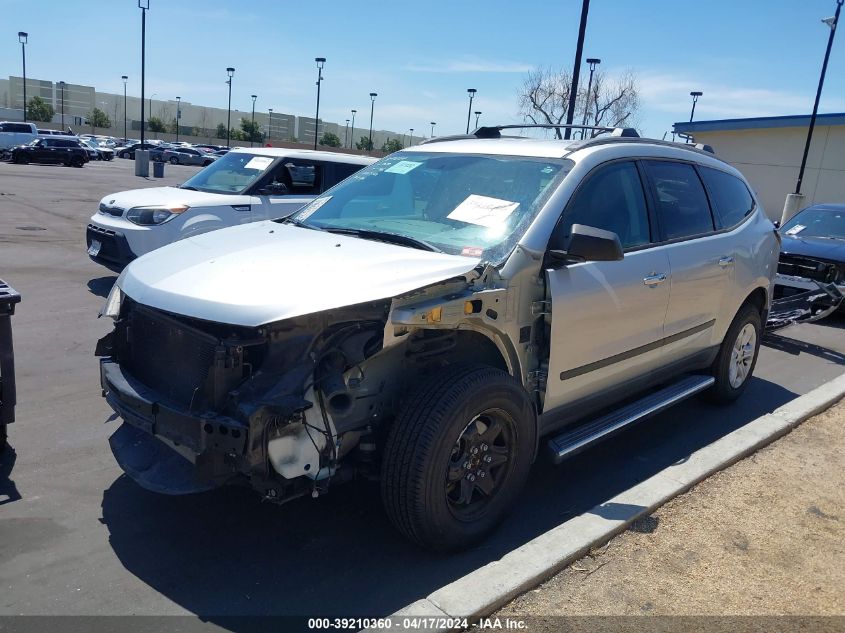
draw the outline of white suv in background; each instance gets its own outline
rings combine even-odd
[[[86,238],[88,253],[93,260],[113,269],[120,269],[135,258],[172,242],[224,227],[282,217],[295,211],[312,199],[376,159],[337,153],[276,148],[235,149],[178,186],[137,189],[104,196],[87,227]]]

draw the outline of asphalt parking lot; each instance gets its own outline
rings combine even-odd
[[[556,467],[543,459],[536,465],[523,498],[502,528],[478,548],[459,555],[435,556],[411,546],[393,530],[382,510],[376,484],[355,483],[317,500],[301,499],[280,507],[264,504],[249,490],[227,489],[190,497],[163,497],[144,491],[120,473],[106,439],[118,427],[100,394],[94,344],[112,325],[96,316],[117,275],[87,260],[84,229],[101,196],[124,189],[179,183],[198,168],[167,165],[165,180],[135,178],[131,161],[116,160],[109,163],[89,163],[84,169],[0,163],[0,276],[24,295],[13,321],[18,371],[18,420],[9,430],[11,447],[0,464],[0,614],[195,614],[228,627],[223,616],[272,614],[374,616],[389,614],[566,520],[593,507],[727,433],[845,371],[845,318],[837,316],[819,324],[792,326],[766,338],[754,378],[742,400],[728,409],[694,399]]]

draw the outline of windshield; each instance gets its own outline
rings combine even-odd
[[[823,209],[817,209],[809,208],[799,213],[787,222],[782,228],[782,232],[787,235],[801,237],[818,237],[838,239],[845,239],[845,210]]]
[[[196,174],[182,184],[180,188],[191,188],[205,192],[225,194],[242,194],[266,172],[276,159],[270,156],[263,156],[241,152],[230,152]]]
[[[528,227],[556,185],[568,170],[568,162],[560,159],[541,159],[528,157],[414,152],[396,153],[354,174],[289,218],[300,225],[323,230],[343,229],[392,234],[426,243],[445,253],[482,258],[496,263],[506,256]]]

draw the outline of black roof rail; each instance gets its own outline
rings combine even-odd
[[[511,124],[509,125],[491,126],[478,128],[473,134],[476,138],[501,138],[501,130],[510,129],[537,128],[544,129],[561,129],[592,130],[602,132],[610,132],[612,136],[619,137],[640,137],[636,130],[632,128],[628,128],[593,126],[570,124]]]
[[[606,137],[595,137],[595,138],[578,141],[573,145],[568,146],[570,153],[588,147],[599,145],[627,142],[644,143],[687,150],[698,153],[705,153],[711,155],[716,155],[712,146],[699,143],[700,144],[683,143],[642,137],[634,138]]]

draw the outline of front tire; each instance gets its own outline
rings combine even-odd
[[[439,370],[421,385],[405,403],[391,429],[385,446],[381,476],[381,491],[386,512],[393,523],[404,536],[422,546],[434,550],[453,550],[467,547],[487,535],[504,517],[524,485],[529,473],[536,442],[536,423],[534,410],[528,394],[518,382],[502,370],[482,365],[461,365]]]
[[[712,368],[715,383],[708,393],[713,402],[726,404],[735,401],[746,388],[755,368],[762,334],[762,320],[760,311],[752,304],[746,304],[739,311],[726,334]]]
[[[28,164],[30,161],[28,157],[26,155],[22,154],[18,154],[15,159],[16,164]]]
[[[83,167],[85,162],[83,158],[78,156],[76,156],[71,159],[71,165],[76,168],[81,168]]]
[[[169,159],[169,161],[172,165],[176,165],[179,164],[179,160],[178,158],[174,156]]]

